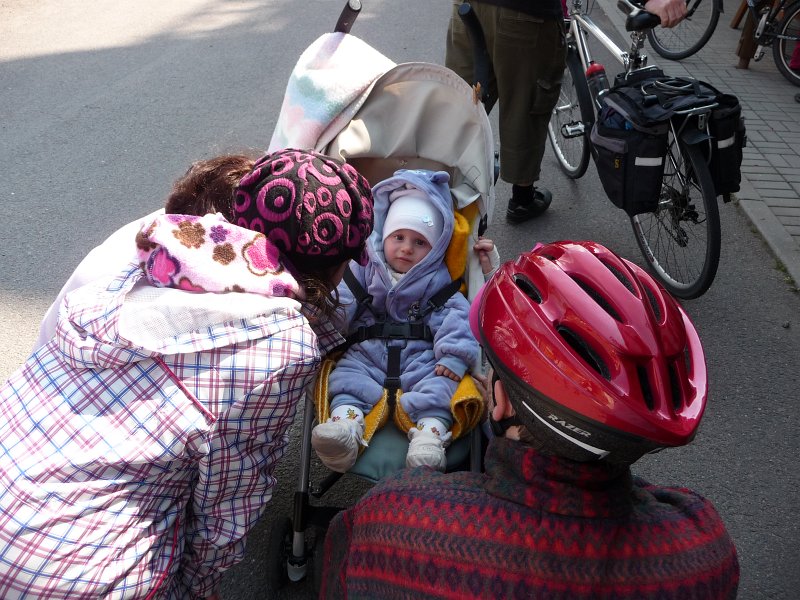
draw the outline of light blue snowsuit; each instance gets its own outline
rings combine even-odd
[[[340,296],[345,305],[350,331],[376,323],[375,314],[386,314],[391,321],[407,322],[411,311],[424,308],[430,298],[452,281],[443,260],[454,229],[454,220],[447,173],[421,170],[399,170],[394,176],[379,183],[373,188],[375,225],[367,244],[369,262],[364,268],[352,261],[350,268],[367,293],[373,297],[372,311],[366,310],[352,323],[357,303],[348,287],[343,282],[339,287]],[[409,340],[401,352],[401,404],[414,423],[423,417],[436,417],[451,426],[450,400],[458,384],[447,377],[434,374],[434,367],[439,363],[461,377],[478,360],[479,347],[468,326],[469,302],[460,292],[455,292],[441,310],[430,312],[422,321],[429,326],[434,337],[433,343],[423,340]],[[441,236],[433,245],[431,251],[398,282],[394,283],[386,266],[382,241],[383,224],[387,216],[390,192],[409,184],[425,193],[443,214],[444,226]],[[338,362],[329,379],[329,390],[332,396],[331,409],[344,405],[354,405],[367,414],[382,397],[387,367],[387,340],[371,339],[351,346]]]

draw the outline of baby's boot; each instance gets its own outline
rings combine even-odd
[[[410,468],[420,466],[426,466],[444,472],[447,465],[445,449],[449,445],[452,435],[440,421],[432,419],[421,419],[417,427],[412,427],[408,433],[410,441],[406,459],[406,466]],[[431,421],[438,421],[438,423],[431,423]]]
[[[329,420],[314,427],[311,437],[311,444],[323,464],[332,471],[343,473],[347,472],[355,463],[359,453],[359,447],[368,445],[362,439],[364,431],[364,421],[360,411],[354,409],[358,412],[350,412],[347,416],[343,417],[334,413]]]

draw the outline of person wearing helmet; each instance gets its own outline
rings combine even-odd
[[[216,598],[223,571],[242,559],[247,536],[264,511],[275,484],[274,470],[285,449],[298,402],[319,368],[321,355],[344,341],[332,320],[339,308],[335,291],[350,260],[365,262],[365,244],[373,226],[372,195],[368,182],[350,166],[316,153],[286,150],[262,157],[234,188],[223,183],[220,198],[230,204],[230,220],[220,214],[156,216],[127,241],[134,260],[113,274],[68,293],[59,311],[56,335],[29,358],[0,389],[0,558],[0,598],[74,599],[103,598]]]
[[[410,470],[378,483],[358,504],[334,518],[326,537],[321,598],[347,597],[352,590],[360,597],[420,597],[614,599],[730,599],[736,596],[740,574],[736,549],[712,503],[688,489],[658,487],[632,475],[630,466],[645,453],[689,443],[694,438],[705,409],[708,387],[705,359],[699,336],[683,308],[645,271],[594,242],[558,242],[542,245],[501,266],[473,302],[469,320],[491,366],[488,394],[489,421],[495,434],[487,448],[484,473],[438,473]]]

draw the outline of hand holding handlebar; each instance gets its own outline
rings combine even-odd
[[[644,7],[646,11],[657,15],[660,19],[662,27],[670,28],[676,25],[685,18],[687,11],[687,4],[685,0],[648,0]]]

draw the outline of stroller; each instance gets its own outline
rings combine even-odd
[[[471,301],[485,280],[472,246],[486,227],[493,211],[496,164],[492,132],[485,110],[471,87],[450,70],[435,64],[419,62],[396,64],[348,32],[360,9],[359,0],[350,0],[343,10],[334,33],[323,34],[304,51],[290,76],[281,110],[270,145],[270,151],[290,147],[314,150],[349,162],[374,185],[401,169],[443,170],[449,172],[456,228],[448,255],[456,258],[450,274],[463,280],[462,290]],[[289,581],[298,582],[305,578],[312,562],[315,582],[321,571],[321,557],[314,561],[315,552],[321,549],[321,535],[310,546],[305,535],[310,526],[323,531],[340,507],[311,505],[310,497],[321,498],[342,475],[334,472],[312,489],[310,479],[312,450],[310,440],[316,414],[321,423],[327,416],[327,376],[335,366],[334,360],[325,360],[313,390],[307,394],[302,432],[300,465],[292,518],[281,518],[271,530],[267,551],[267,584],[273,594]],[[481,469],[482,439],[478,422],[483,418],[483,407],[471,378],[465,377],[452,402],[459,409],[453,429],[454,440],[447,450],[447,470]],[[349,472],[374,483],[405,466],[408,424],[396,416],[380,429],[367,423],[369,446]]]

